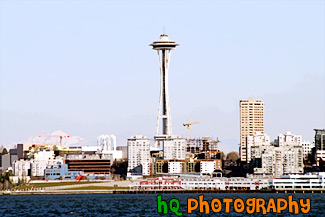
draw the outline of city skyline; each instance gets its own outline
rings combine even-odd
[[[221,139],[220,150],[238,151],[240,138],[239,125],[239,100],[251,97],[261,99],[265,104],[265,132],[274,140],[278,134],[288,131],[303,136],[303,140],[313,141],[314,128],[324,128],[325,122],[325,75],[324,10],[324,2],[319,1],[283,2],[222,2],[188,3],[176,2],[174,8],[168,11],[168,19],[157,17],[151,9],[156,5],[144,1],[142,7],[130,2],[128,8],[122,3],[93,2],[85,1],[77,5],[74,1],[32,3],[2,1],[0,17],[0,67],[1,75],[0,102],[1,106],[0,145],[12,145],[33,135],[62,130],[70,135],[83,137],[92,145],[96,145],[96,137],[102,134],[116,134],[119,145],[126,145],[126,139],[139,133],[153,138],[155,131],[159,93],[159,77],[156,57],[147,46],[162,33],[162,27],[166,24],[166,33],[181,45],[173,55],[169,77],[171,112],[174,134],[186,137],[187,129],[182,125],[188,119],[202,122],[191,128],[191,137],[209,136]],[[162,5],[162,10],[167,10],[167,6]],[[191,15],[197,11],[197,17]]]

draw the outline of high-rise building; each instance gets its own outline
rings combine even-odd
[[[247,136],[253,136],[258,132],[264,134],[264,102],[261,101],[263,100],[258,99],[254,99],[250,97],[248,100],[240,100],[240,153],[241,161],[247,161]]]
[[[317,165],[319,165],[320,160],[325,161],[325,129],[314,129],[315,133],[315,148],[313,148],[313,154],[317,163]]]
[[[319,150],[325,150],[325,129],[314,129],[315,133],[315,145],[316,151]]]
[[[128,167],[127,176],[129,177],[133,176],[142,175],[142,168],[144,163],[150,162],[150,139],[144,136],[137,135],[132,137],[128,139],[127,143],[128,149]]]

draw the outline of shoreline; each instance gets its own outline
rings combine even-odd
[[[216,194],[225,193],[233,194],[238,193],[240,194],[245,193],[262,193],[260,194],[269,193],[321,193],[319,194],[325,193],[325,189],[303,190],[296,190],[298,189],[292,190],[293,189],[287,190],[275,190],[255,191],[249,190],[241,191],[217,190],[177,190],[165,191],[167,190],[161,191],[146,191],[124,190],[74,190],[40,191],[1,191],[0,196],[11,195],[67,195],[72,194],[70,195],[79,194],[183,194],[198,193],[205,194],[218,193]]]

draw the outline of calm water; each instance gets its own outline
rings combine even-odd
[[[100,195],[91,194],[93,195],[30,195],[8,196],[0,196],[0,216],[177,216],[169,211],[169,215],[162,215],[157,213],[157,195],[112,195],[108,194]],[[287,213],[277,214],[270,213],[264,216],[315,216],[320,217],[325,216],[325,194],[294,194],[294,199],[311,198],[311,211],[307,214],[302,214],[296,215]],[[245,199],[254,197],[267,199],[271,198],[287,198],[288,194],[204,194],[204,199],[210,201],[214,198],[222,199],[223,198],[235,198],[239,197]],[[183,212],[183,216],[216,216],[218,214],[203,215],[198,212],[190,214],[187,213],[187,198],[190,197],[198,199],[199,194],[164,194],[161,199],[168,201],[173,198],[180,200],[180,211]],[[218,216],[245,216],[245,212],[241,213],[225,213],[222,209]],[[250,216],[261,216],[260,212]]]

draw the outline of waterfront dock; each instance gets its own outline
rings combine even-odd
[[[234,194],[239,193],[291,193],[289,194],[296,193],[324,193],[325,189],[283,189],[277,190],[271,189],[269,190],[150,190],[146,191],[128,190],[67,190],[35,191],[0,191],[0,195],[51,195],[55,194],[59,195],[74,194],[191,194],[195,193],[200,194],[209,194],[213,193],[217,194],[224,193],[229,193]]]

